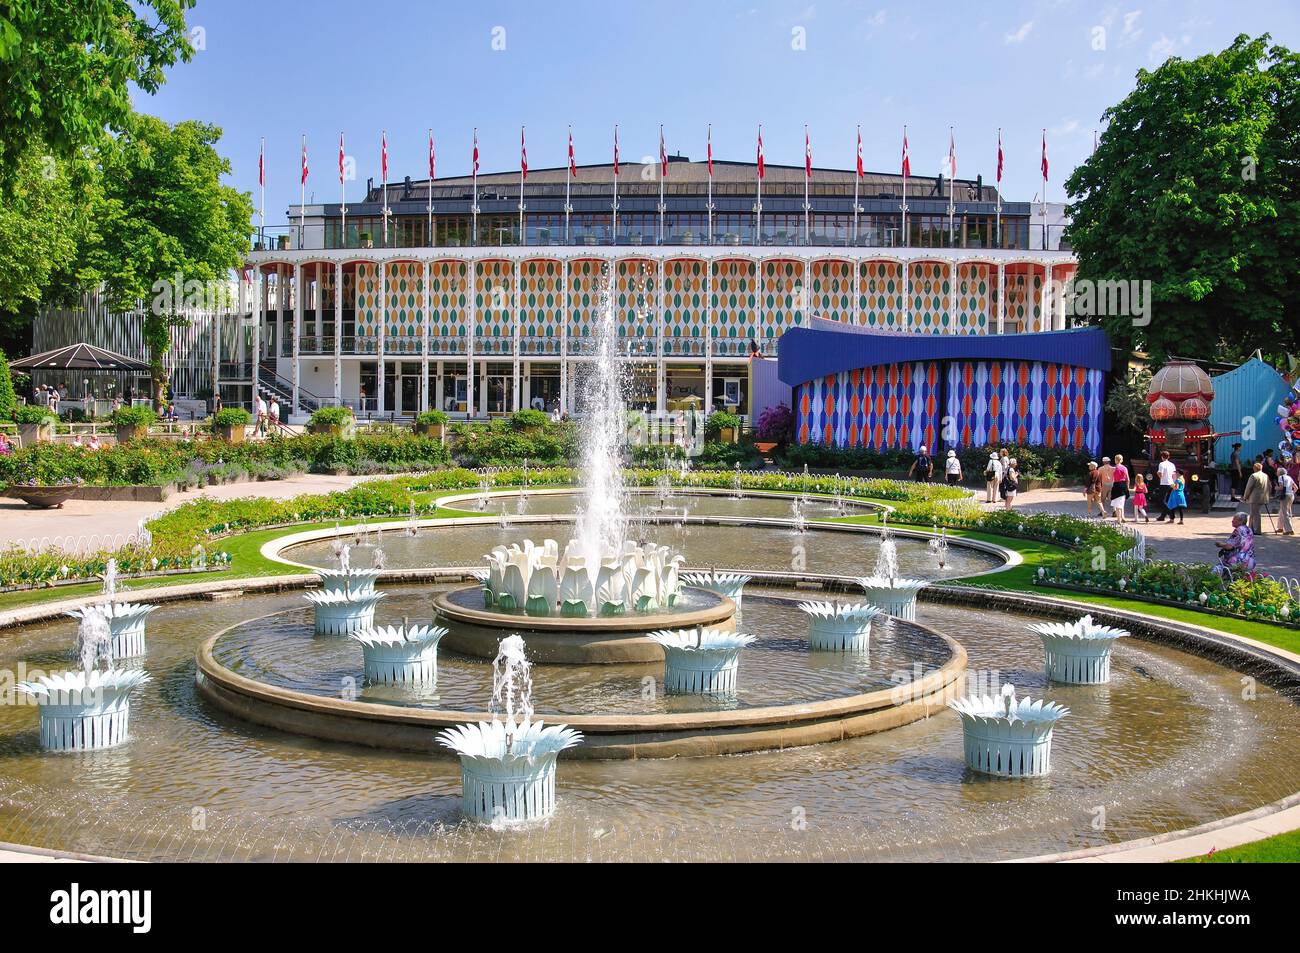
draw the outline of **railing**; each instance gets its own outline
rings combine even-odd
[[[559,337],[528,336],[519,338],[519,354],[529,356],[558,356],[561,352],[561,341]]]
[[[332,355],[334,351],[335,339],[331,334],[324,336],[302,336],[299,340],[299,355]]]
[[[663,341],[663,353],[664,357],[677,356],[688,356],[692,357],[705,356],[707,349],[706,338],[689,338],[665,337]]]

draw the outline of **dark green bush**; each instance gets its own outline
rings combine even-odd
[[[350,408],[345,407],[327,406],[316,410],[309,419],[309,425],[316,427],[345,427],[354,422],[353,414]]]
[[[157,422],[158,416],[152,409],[146,406],[123,406],[115,411],[112,418],[113,423],[120,427],[146,427]]]
[[[230,428],[245,426],[252,422],[251,414],[245,409],[238,407],[229,407],[223,409],[213,416],[213,427]]]

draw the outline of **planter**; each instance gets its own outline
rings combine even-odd
[[[221,426],[215,427],[214,431],[219,439],[225,442],[233,444],[238,444],[244,442],[246,433],[246,426],[243,425],[225,427]]]
[[[446,425],[442,424],[417,424],[415,426],[415,432],[419,435],[425,436],[436,439],[442,439],[445,433]]]
[[[962,720],[965,758],[968,768],[980,773],[1009,778],[1040,777],[1049,774],[1052,737],[1055,722],[1069,714],[1069,710],[1057,704],[1028,698],[1017,700],[1012,686],[1006,685],[1001,696],[971,696],[949,702],[949,707],[956,711]]]
[[[148,434],[148,425],[116,426],[116,439],[118,444],[126,444],[136,440],[145,439]]]
[[[719,438],[722,443],[737,443],[738,428],[720,428],[719,433]]]
[[[279,250],[290,250],[290,240],[289,236],[279,236],[278,239],[277,246]]]
[[[314,434],[331,436],[342,439],[352,439],[355,433],[355,425],[327,424],[309,424],[308,431]]]
[[[17,689],[33,699],[39,705],[40,743],[45,749],[80,751],[110,748],[128,740],[130,692],[151,679],[144,670],[114,670],[107,672],[67,672],[18,684]]]
[[[41,424],[19,424],[19,434],[23,447],[41,443],[53,442],[53,425],[49,423]]]
[[[66,500],[75,497],[79,489],[76,485],[58,486],[27,486],[12,484],[5,489],[5,495],[22,500],[30,506],[43,509],[61,507]]]

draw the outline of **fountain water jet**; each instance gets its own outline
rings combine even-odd
[[[103,602],[91,607],[68,611],[67,615],[84,623],[87,613],[93,610],[102,614],[108,621],[111,633],[111,656],[114,660],[146,655],[145,629],[147,616],[159,607],[155,605],[116,601],[117,589],[117,564],[115,559],[108,558],[103,576]]]

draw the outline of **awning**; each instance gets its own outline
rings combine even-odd
[[[86,343],[78,343],[9,362],[11,368],[25,370],[121,371],[145,373],[150,372],[150,365],[142,361]]]

